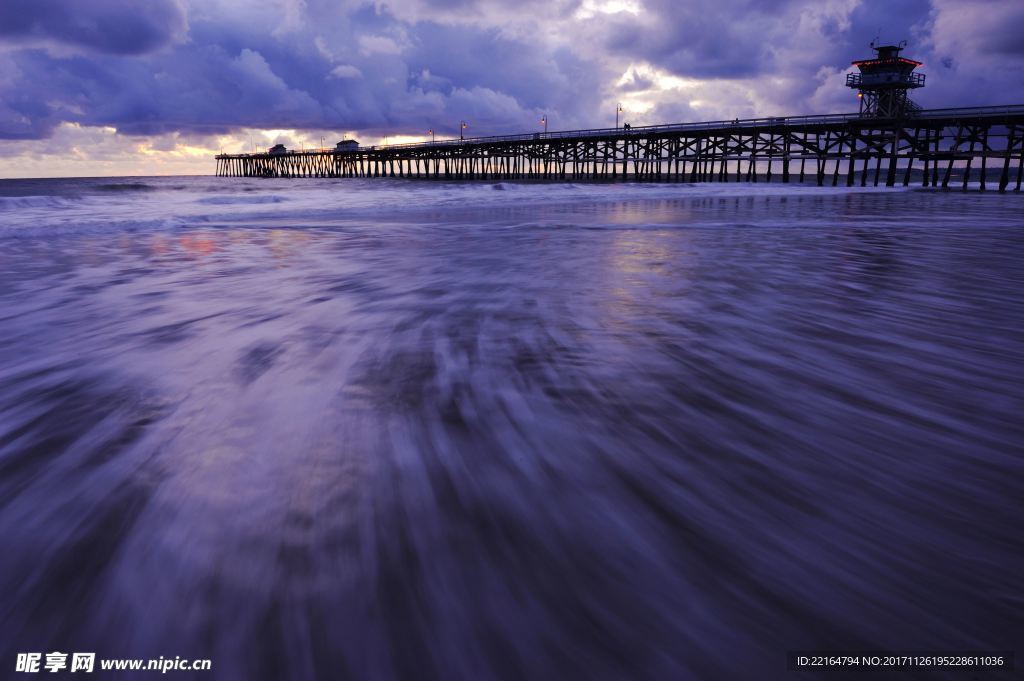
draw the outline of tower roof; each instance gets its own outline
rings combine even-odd
[[[918,61],[902,57],[893,57],[889,58],[878,58],[863,60],[853,60],[851,64],[860,67],[864,66],[885,65],[895,65],[899,64],[912,66],[915,68],[922,65],[923,62]]]
[[[877,54],[873,59],[857,60],[852,61],[851,64],[862,68],[866,66],[870,68],[880,66],[896,66],[909,67],[912,69],[922,65],[922,62],[898,56],[907,43],[903,41],[895,45],[876,45],[873,41],[870,46]]]

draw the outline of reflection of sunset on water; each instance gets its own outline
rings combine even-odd
[[[79,647],[153,657],[181,650],[211,657],[229,681],[310,677],[293,671],[357,666],[374,679],[497,679],[514,662],[516,678],[547,679],[573,651],[565,679],[651,678],[699,678],[727,658],[739,678],[762,678],[789,646],[883,634],[908,646],[945,646],[976,637],[1007,648],[1019,613],[998,595],[1024,568],[1014,544],[1022,509],[1015,465],[1002,446],[1018,437],[1016,365],[1023,352],[1011,329],[1021,319],[1019,205],[985,196],[786,189],[775,187],[571,185],[245,182],[211,189],[204,180],[173,179],[113,194],[77,180],[0,217],[0,532],[9,550],[0,572],[6,603],[1,659],[65,632]]]
[[[201,258],[212,254],[218,250],[217,241],[209,235],[203,234],[186,234],[179,237],[178,243],[187,254],[192,257]]]

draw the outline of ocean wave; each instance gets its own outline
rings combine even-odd
[[[106,650],[142,658],[181,652],[215,659],[221,679],[311,678],[318,669],[372,679],[711,678],[726,658],[728,678],[780,677],[782,650],[893,641],[907,648],[1009,649],[1020,629],[1020,459],[1010,451],[1020,441],[1018,367],[1024,354],[1024,299],[1019,294],[1024,245],[1019,197],[754,186],[554,185],[435,184],[379,180],[265,181],[254,194],[226,178],[194,180],[152,178],[13,184],[23,194],[84,195],[73,207],[11,210],[0,215],[0,531],[6,552],[0,567],[4,628],[0,658],[39,649]],[[92,187],[112,181],[194,186],[191,191],[100,195]],[[216,182],[225,198],[280,195],[277,205],[205,205],[196,201]]]
[[[198,199],[196,203],[211,205],[262,204],[272,204],[281,203],[287,200],[285,197],[274,195],[240,196],[228,196],[223,196],[207,197]]]
[[[155,186],[143,183],[108,183],[95,186],[97,190],[107,192],[132,192],[155,191],[161,189]]]
[[[23,221],[19,224],[0,223],[0,238],[9,239],[36,239],[41,237],[82,236],[127,233],[170,231],[206,224],[208,220],[204,215],[186,220],[180,217],[170,217],[147,219],[119,220],[91,220],[69,219],[62,221],[36,222]]]
[[[32,208],[61,208],[73,205],[81,200],[81,197],[73,196],[22,196],[4,197],[0,196],[0,211],[13,211]]]

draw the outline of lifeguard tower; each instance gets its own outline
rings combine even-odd
[[[876,58],[851,62],[859,69],[859,73],[848,73],[846,80],[846,86],[859,90],[860,116],[897,119],[921,108],[908,97],[908,90],[923,87],[925,83],[925,75],[913,71],[923,63],[899,56],[906,45],[906,41],[902,41],[897,45],[877,45],[873,41],[870,46],[876,53]]]

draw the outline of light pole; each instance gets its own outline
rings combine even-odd
[[[321,137],[321,149],[323,149],[325,145],[325,139],[322,135]]]
[[[624,111],[623,107],[622,107],[621,103],[619,103],[616,108],[616,125],[615,123],[616,130],[619,126],[619,114]]]
[[[433,129],[429,129],[427,134],[430,134],[431,138],[432,145],[435,141],[435,133]]]
[[[548,130],[548,118],[546,114],[544,114],[541,119],[540,121],[544,126],[544,133],[546,134]]]
[[[460,140],[464,140],[464,131],[467,127],[468,129],[468,124],[463,120],[464,121],[460,121]]]

